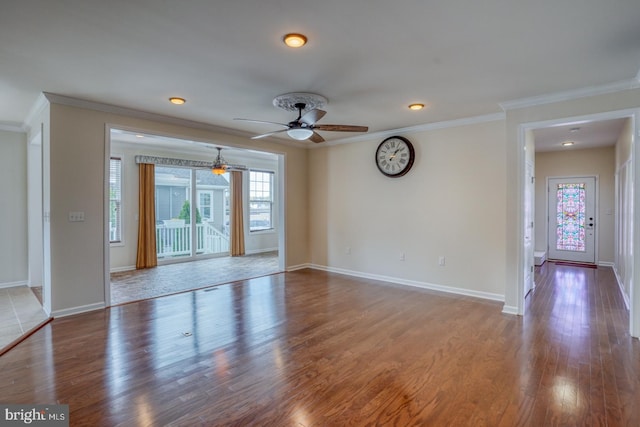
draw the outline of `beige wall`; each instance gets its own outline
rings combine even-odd
[[[105,213],[104,209],[105,129],[107,124],[132,129],[239,147],[250,148],[284,154],[286,166],[285,177],[285,214],[287,218],[285,266],[304,264],[308,259],[307,221],[308,217],[307,186],[307,153],[305,149],[222,134],[208,130],[191,128],[121,115],[57,104],[52,104],[50,108],[50,141],[45,141],[49,146],[50,155],[44,157],[50,160],[50,235],[52,306],[53,313],[65,313],[70,310],[97,308],[104,303],[105,257]],[[70,223],[67,218],[70,211],[85,211],[85,221]]]
[[[380,173],[374,163],[374,153],[382,138],[310,150],[310,209],[311,263],[336,270],[387,278],[418,284],[432,284],[501,299],[504,293],[505,192],[504,121],[489,122],[402,135],[414,143],[416,160],[411,171],[402,178],[387,178]],[[438,266],[438,256],[446,256],[446,266]],[[400,253],[405,253],[405,261],[400,260]]]
[[[536,153],[535,162],[535,174],[536,178],[535,193],[535,250],[547,251],[548,244],[547,229],[547,178],[552,177],[577,176],[598,176],[598,200],[597,223],[598,257],[596,262],[613,264],[614,258],[615,219],[614,213],[615,207],[615,153],[614,146],[602,148],[546,152]]]
[[[28,283],[27,245],[27,141],[25,133],[5,131],[0,130],[0,181],[1,185],[0,202],[0,286],[23,285]]]

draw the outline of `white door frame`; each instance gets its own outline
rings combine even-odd
[[[534,277],[534,254],[535,250],[534,245],[534,237],[535,197],[535,165],[529,162],[525,162],[525,169],[524,194],[523,202],[524,224],[524,248],[523,252],[524,258],[524,298],[535,288]]]
[[[526,140],[525,136],[527,131],[551,126],[584,121],[598,121],[622,118],[632,118],[632,147],[631,160],[633,175],[633,203],[635,207],[633,222],[635,226],[633,232],[634,265],[640,265],[640,137],[638,133],[640,120],[640,108],[622,110],[605,112],[587,115],[553,119],[544,121],[521,123],[518,127],[518,151],[517,168],[520,182],[524,182],[526,173],[524,151],[525,153]],[[520,206],[517,221],[517,233],[519,245],[517,265],[517,283],[515,283],[517,300],[517,314],[524,315],[525,310],[524,297],[524,252],[524,214],[523,210],[524,196],[524,187],[519,185],[517,189]],[[630,291],[630,302],[629,306],[630,318],[629,332],[632,337],[640,338],[640,268],[635,268],[632,274],[632,285]]]

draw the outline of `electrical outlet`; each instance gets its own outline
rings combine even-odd
[[[438,265],[441,266],[445,266],[445,256],[440,256],[438,261]]]
[[[401,252],[399,258],[400,261],[405,261],[405,253],[403,252]]]
[[[345,249],[345,254],[349,255],[350,253],[351,255],[351,247],[349,246],[348,245]]]

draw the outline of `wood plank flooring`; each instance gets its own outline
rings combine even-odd
[[[53,321],[0,358],[0,403],[69,403],[72,426],[457,426],[640,425],[640,343],[627,334],[628,316],[610,268],[589,269],[546,263],[536,274],[537,287],[529,298],[526,317],[503,315],[499,303],[310,270],[286,273],[145,301]]]

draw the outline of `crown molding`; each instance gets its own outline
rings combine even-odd
[[[240,137],[251,138],[252,133],[169,116],[108,104],[85,100],[68,96],[44,92],[44,99],[52,103],[116,114],[143,119],[162,122],[182,126],[218,132]],[[496,121],[505,120],[505,112],[497,113],[419,125],[376,132],[329,141],[321,146],[340,144],[380,138],[401,133],[412,133]],[[293,147],[316,148],[320,145],[306,141],[291,141],[268,136],[262,140]]]
[[[31,123],[35,121],[36,119],[49,104],[49,102],[46,97],[44,93],[40,93],[32,106],[25,117],[23,126],[27,131],[30,130]]]
[[[550,94],[530,97],[499,103],[500,107],[505,111],[536,106],[588,97],[606,94],[621,91],[640,88],[640,71],[635,78],[598,86],[595,86]]]
[[[505,113],[490,114],[444,121],[388,130],[380,131],[329,141],[325,145],[337,145],[374,139],[383,139],[392,135],[415,133],[457,127],[504,120],[506,117]],[[319,145],[315,145],[311,147],[316,147]]]
[[[8,122],[0,121],[0,131],[4,131],[21,133],[25,133],[28,131],[27,130],[23,124],[15,122]]]
[[[166,123],[174,125],[228,134],[233,136],[246,137],[252,135],[246,132],[220,126],[213,125],[201,122],[153,113],[126,107],[85,100],[68,96],[44,92],[44,95],[49,102],[56,104],[92,110],[147,120]]]

